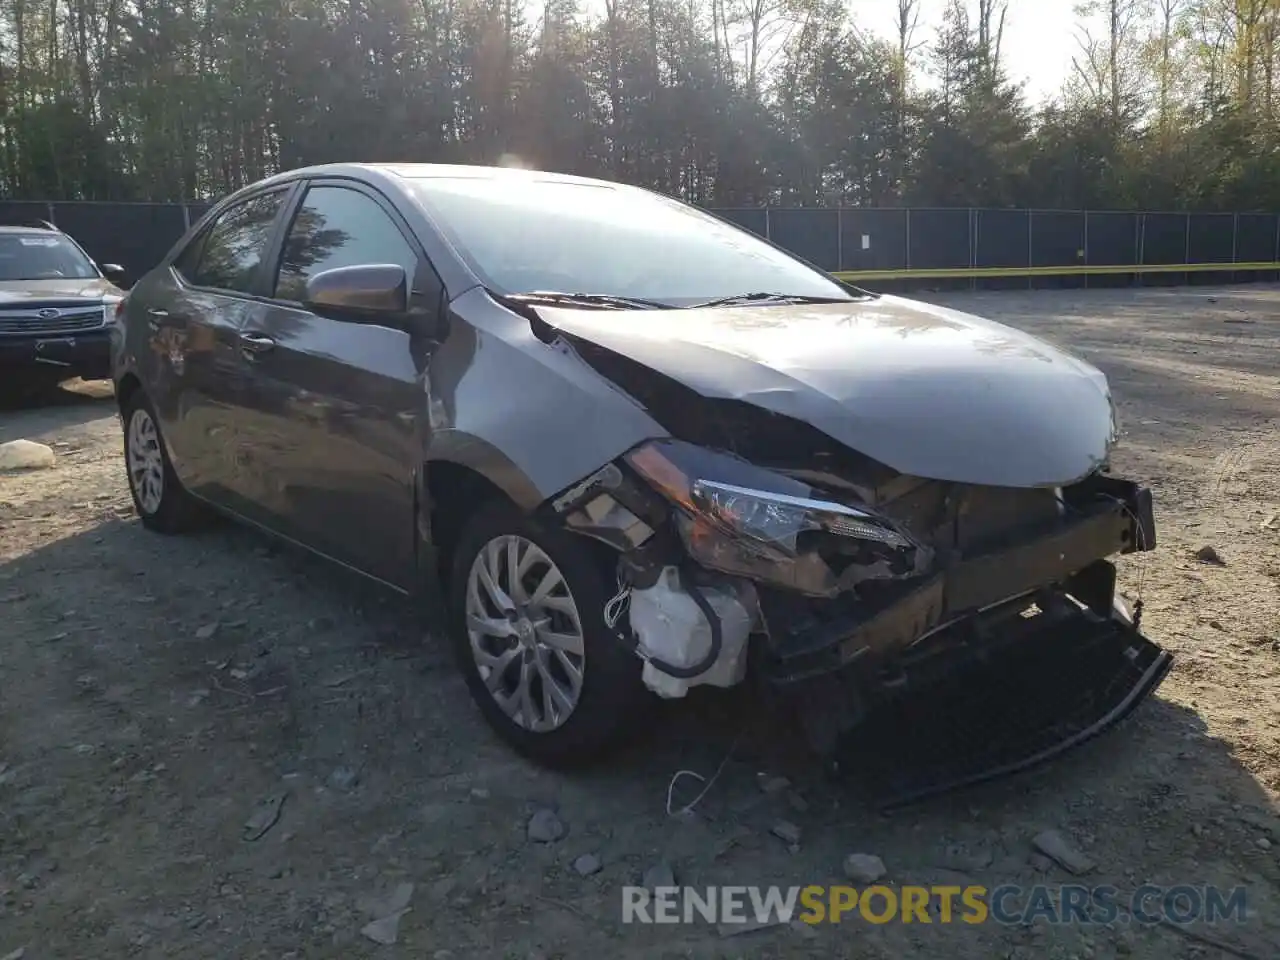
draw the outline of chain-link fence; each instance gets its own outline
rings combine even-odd
[[[1044,279],[1057,283],[1131,282],[1135,275],[1166,273],[1181,276],[1188,265],[1216,280],[1229,276],[1280,277],[1280,215],[1257,213],[1110,212],[991,209],[746,208],[713,211],[719,215],[772,240],[822,268],[856,280],[895,281],[918,278],[970,282],[977,276],[985,286]],[[181,234],[207,210],[210,204],[0,201],[0,222],[47,219],[76,238],[100,262],[119,262],[135,277],[157,263]]]

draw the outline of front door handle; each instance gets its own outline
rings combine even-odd
[[[242,349],[251,354],[258,354],[266,352],[272,349],[275,345],[275,341],[271,338],[264,335],[252,333],[245,333],[240,336]]]

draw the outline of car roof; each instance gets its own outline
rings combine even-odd
[[[284,171],[262,181],[257,185],[265,185],[302,178],[335,177],[367,177],[409,180],[426,180],[438,178],[497,179],[517,179],[608,187],[623,190],[638,189],[611,181],[516,167],[454,164],[415,163],[333,163],[311,166]]]
[[[13,225],[0,223],[0,234],[20,235],[62,235],[62,231],[55,229],[51,229],[38,226],[33,226]]]

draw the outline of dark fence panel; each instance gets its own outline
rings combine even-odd
[[[909,266],[916,269],[963,269],[971,266],[970,249],[970,211],[962,209],[913,209],[909,212]]]
[[[50,221],[51,217],[49,204],[42,201],[0,201],[0,224],[8,223],[15,224],[39,220],[44,221]]]
[[[1190,216],[1188,247],[1188,262],[1203,263],[1229,263],[1233,261],[1234,245],[1234,214],[1194,214]]]
[[[711,211],[717,215],[757,234],[763,237],[767,236],[768,228],[768,215],[764,208],[739,208],[735,209],[722,209]],[[204,213],[210,205],[203,205],[200,215]],[[193,213],[193,222],[197,216]]]
[[[1142,230],[1141,263],[1154,265],[1186,263],[1188,234],[1188,218],[1185,214],[1173,213],[1149,213],[1142,218]]]
[[[1085,217],[1083,213],[1066,211],[1031,211],[1031,267],[1079,266],[1084,263],[1084,237]]]
[[[769,236],[772,241],[824,270],[834,271],[839,269],[840,253],[839,214],[836,210],[828,208],[781,208],[768,210]]]
[[[846,209],[841,212],[841,270],[900,270],[907,268],[907,222],[908,212],[904,209]]]
[[[1277,256],[1277,231],[1278,219],[1276,215],[1266,214],[1240,214],[1236,227],[1236,262],[1274,262]]]
[[[975,216],[975,239],[974,262],[975,267],[1000,268],[1024,267],[1029,266],[1030,245],[1029,224],[1031,219],[1027,210],[977,210]]]
[[[159,262],[174,242],[185,231],[182,205],[171,204],[54,203],[54,221],[58,227],[73,236],[98,263],[117,263],[124,267],[130,280],[136,279]]]
[[[1087,265],[1131,265],[1137,263],[1137,232],[1138,215],[1133,213],[1113,212],[1088,212],[1086,216],[1086,236],[1085,241],[1086,259]]]

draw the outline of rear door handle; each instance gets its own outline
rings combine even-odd
[[[275,341],[271,338],[261,334],[251,333],[243,333],[240,337],[243,350],[251,354],[257,354],[266,352],[272,349],[275,345]]]

